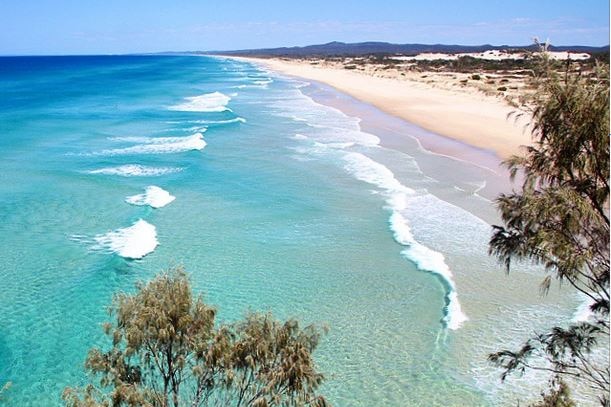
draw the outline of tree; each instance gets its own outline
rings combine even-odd
[[[329,405],[323,397],[315,394],[324,377],[316,369],[312,356],[320,338],[320,332],[312,325],[301,329],[297,321],[291,320],[281,323],[268,314],[251,313],[237,323],[215,327],[216,310],[203,302],[202,297],[194,297],[186,273],[179,269],[161,275],[146,284],[138,284],[136,294],[117,294],[109,311],[116,321],[107,323],[103,327],[112,344],[109,350],[91,348],[85,364],[86,369],[99,379],[99,388],[91,384],[83,389],[67,388],[63,395],[66,405],[71,407],[124,406],[176,407],[181,406],[278,406],[282,405],[321,406]]]
[[[538,402],[530,406],[532,407],[576,407],[575,402],[571,399],[570,395],[570,391],[567,385],[563,381],[559,381],[557,388],[552,389],[549,394],[542,393],[542,399]]]
[[[508,273],[513,259],[523,259],[544,265],[547,273],[541,287],[545,294],[554,279],[568,285],[588,299],[592,316],[586,321],[565,327],[553,327],[549,332],[538,334],[531,338],[517,351],[504,350],[488,356],[491,362],[504,369],[503,380],[512,372],[522,373],[527,369],[552,371],[554,387],[559,391],[560,378],[571,378],[595,390],[602,405],[609,405],[609,375],[608,352],[605,361],[599,361],[591,354],[597,345],[609,338],[609,66],[598,67],[592,75],[571,74],[568,68],[563,76],[552,71],[548,64],[537,84],[537,91],[528,105],[532,116],[534,144],[525,148],[524,156],[514,156],[505,162],[513,180],[519,173],[523,180],[520,191],[502,195],[496,200],[504,225],[494,226],[489,251],[505,264]]]

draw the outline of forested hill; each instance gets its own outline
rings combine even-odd
[[[250,56],[309,56],[316,55],[320,56],[347,55],[392,54],[403,54],[410,55],[428,52],[455,53],[482,52],[495,49],[506,50],[537,50],[539,46],[535,44],[524,46],[494,45],[488,44],[473,46],[437,44],[395,44],[383,42],[369,42],[353,43],[331,42],[325,44],[296,47],[288,47],[240,50],[210,51],[204,53],[209,54],[233,55]],[[552,51],[567,51],[591,53],[609,52],[609,46],[596,47],[586,46],[556,46],[550,45],[548,49]]]

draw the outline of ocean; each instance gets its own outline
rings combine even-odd
[[[508,275],[486,251],[492,223],[498,222],[491,200],[500,191],[510,188],[505,175],[492,165],[475,164],[424,150],[418,138],[436,136],[318,84],[276,74],[248,62],[215,57],[161,56],[2,57],[0,61],[0,382],[13,384],[0,403],[18,406],[58,406],[63,387],[88,383],[83,364],[89,347],[105,343],[101,327],[114,293],[134,290],[134,283],[148,280],[161,271],[181,264],[188,271],[195,290],[218,308],[220,321],[238,320],[248,310],[270,311],[278,318],[294,317],[329,329],[314,357],[326,379],[321,391],[336,406],[508,406],[535,396],[546,378],[530,375],[500,383],[500,371],[486,362],[487,353],[517,346],[533,332],[574,317],[579,301],[558,288],[542,299],[537,288],[544,275],[538,268],[521,264]]]

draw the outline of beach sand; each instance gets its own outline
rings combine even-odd
[[[531,137],[527,127],[528,121],[526,116],[516,119],[510,116],[518,110],[499,97],[469,90],[453,90],[449,87],[435,86],[408,78],[394,78],[374,76],[366,72],[359,72],[331,66],[313,65],[303,61],[294,61],[275,59],[243,58],[250,61],[261,64],[274,71],[323,83],[362,101],[370,104],[385,112],[408,121],[434,133],[460,141],[479,148],[491,151],[503,159],[520,152],[520,146],[530,144]]]

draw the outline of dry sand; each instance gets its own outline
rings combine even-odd
[[[530,133],[524,130],[528,120],[524,117],[518,121],[507,117],[517,109],[511,106],[503,99],[494,95],[487,95],[472,89],[453,89],[451,84],[436,84],[442,86],[434,86],[412,78],[400,76],[392,77],[384,77],[374,76],[371,71],[363,71],[347,70],[340,66],[331,66],[300,61],[273,59],[257,59],[247,58],[252,62],[262,64],[271,70],[327,84],[338,90],[396,116],[418,125],[432,132],[481,148],[494,151],[502,159],[519,152],[519,146],[531,143]]]

